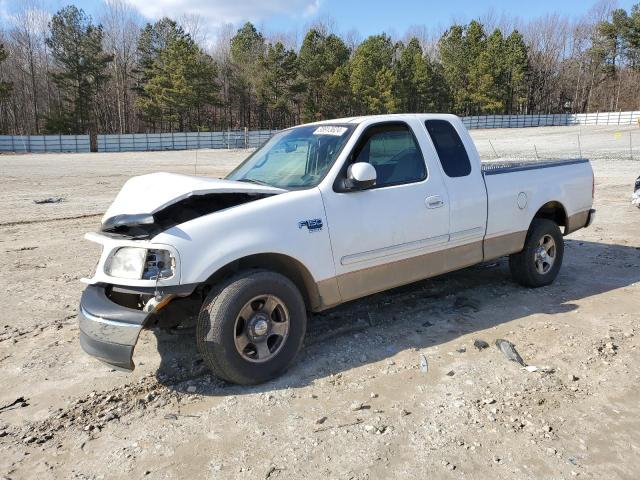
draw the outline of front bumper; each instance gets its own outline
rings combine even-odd
[[[589,227],[593,222],[595,219],[596,214],[596,210],[592,208],[589,211],[586,224],[585,223],[585,228]]]
[[[105,287],[101,285],[89,285],[82,294],[79,310],[80,344],[85,352],[117,368],[128,370],[134,370],[132,355],[140,333],[151,313],[125,307],[112,302],[106,295]]]

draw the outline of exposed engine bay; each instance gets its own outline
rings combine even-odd
[[[152,214],[126,214],[118,215],[108,218],[102,223],[101,232],[114,236],[135,239],[148,239],[163,231],[190,220],[222,210],[271,196],[271,193],[234,193],[214,193],[199,195],[194,195],[169,205],[163,209]]]

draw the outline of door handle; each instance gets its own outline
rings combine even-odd
[[[427,208],[431,209],[440,208],[444,206],[445,204],[441,197],[439,195],[435,195],[433,196],[427,197],[425,200],[425,204]]]

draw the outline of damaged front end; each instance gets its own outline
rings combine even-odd
[[[177,326],[183,318],[193,314],[198,296],[195,292],[199,284],[181,284],[181,271],[180,254],[174,246],[155,242],[153,238],[160,233],[194,219],[281,193],[285,190],[263,185],[164,173],[135,177],[127,181],[104,216],[100,233],[88,233],[84,238],[102,245],[102,252],[93,277],[81,280],[88,285],[82,296],[79,309],[80,344],[87,353],[119,369],[134,370],[132,355],[141,330],[158,326],[168,328]]]
[[[167,173],[155,173],[131,178],[124,185],[103,217],[101,231],[107,235],[135,239],[147,239],[180,224],[206,215],[282,193],[286,190],[261,184]]]
[[[153,214],[121,214],[110,217],[103,221],[101,231],[107,234],[135,239],[148,239],[175,226],[202,216],[271,196],[274,193],[215,193],[196,195],[188,197],[168,206]]]
[[[79,311],[80,343],[85,352],[115,367],[126,370],[134,370],[132,355],[140,333],[146,323],[150,313],[116,304],[107,297],[106,286],[98,285],[90,285],[84,291],[81,300]]]
[[[188,286],[167,287],[153,292],[149,289],[140,288],[130,289],[104,284],[88,285],[82,295],[79,310],[80,344],[85,352],[118,369],[132,371],[135,367],[132,357],[140,333],[143,329],[159,326],[170,326],[165,322],[175,320],[176,308],[168,318],[164,315],[173,300],[182,307],[195,288]]]

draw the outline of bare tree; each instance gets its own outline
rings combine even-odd
[[[108,0],[105,5],[104,11],[101,17],[101,22],[104,28],[104,50],[114,56],[114,60],[110,63],[111,77],[110,84],[106,91],[112,91],[115,105],[111,102],[106,103],[115,110],[114,130],[120,133],[132,132],[135,119],[133,108],[132,90],[134,79],[132,74],[136,61],[136,50],[141,21],[137,13],[126,0]],[[111,111],[102,112],[108,123]]]
[[[45,43],[49,15],[36,1],[28,1],[21,4],[21,9],[10,19],[11,63],[13,67],[14,97],[21,97],[21,101],[15,103],[17,117],[20,121],[25,131],[40,133],[43,118],[46,114],[47,100],[43,94],[49,92],[48,79],[48,55]]]
[[[178,22],[183,28],[186,33],[190,35],[194,42],[203,47],[206,47],[210,41],[205,22],[200,15],[189,13],[184,13],[178,20]]]

